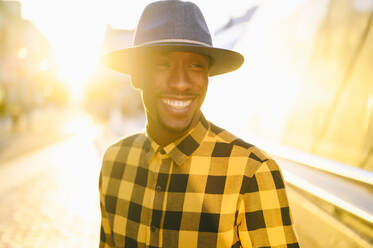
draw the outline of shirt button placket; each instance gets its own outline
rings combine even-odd
[[[162,187],[159,185],[156,186],[156,191],[159,192],[163,191],[162,190]]]
[[[156,191],[156,196],[154,197],[159,197],[159,195],[158,195],[162,190],[162,189],[161,185],[156,185],[155,189]],[[150,229],[150,231],[154,233],[155,231],[156,233],[157,227],[153,224],[151,224]]]
[[[155,217],[153,212],[153,218],[150,223],[150,244],[154,246],[158,246],[159,240],[159,229],[161,218],[162,212],[161,214],[158,210]],[[153,206],[154,209],[161,209],[164,198],[163,192],[164,188],[165,187],[159,184],[161,182],[156,182],[158,179],[157,175],[155,175],[155,180],[152,184],[153,188],[155,192]],[[166,153],[164,149],[162,147],[159,151],[160,157],[159,171],[161,171],[162,164]]]

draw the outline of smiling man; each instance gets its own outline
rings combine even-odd
[[[299,247],[294,232],[282,175],[276,162],[258,148],[245,142],[206,120],[200,110],[206,94],[209,77],[229,72],[239,68],[243,62],[242,54],[232,51],[213,47],[210,34],[201,12],[194,3],[171,0],[152,3],[145,8],[136,30],[133,47],[108,54],[105,58],[105,63],[108,67],[120,72],[130,74],[133,85],[141,91],[147,118],[146,131],[122,139],[109,147],[104,155],[99,184],[101,213],[102,213],[100,247],[285,247],[289,248]]]
[[[134,81],[135,86],[142,90],[143,100],[147,111],[148,129],[149,134],[159,144],[164,146],[170,143],[190,130],[196,125],[201,116],[200,109],[206,94],[208,82],[208,77],[209,61],[208,57],[197,53],[174,51],[151,54],[149,63],[145,65],[147,72],[144,76],[143,83]]]

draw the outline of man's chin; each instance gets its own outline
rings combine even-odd
[[[191,126],[192,122],[192,120],[191,120],[180,123],[169,123],[162,121],[161,122],[163,128],[171,133],[175,134],[179,134],[181,135],[188,131],[188,130]]]

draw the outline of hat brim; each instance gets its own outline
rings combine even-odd
[[[154,50],[161,51],[181,51],[197,53],[210,57],[211,61],[209,71],[209,76],[213,76],[231,72],[239,68],[244,63],[244,57],[240,53],[230,50],[218,48],[200,46],[200,45],[177,43],[164,43],[160,44],[156,44],[145,46],[132,47],[130,48],[114,51],[103,56],[103,64],[109,68],[116,71],[127,74],[132,74],[138,65],[137,61],[145,55]]]

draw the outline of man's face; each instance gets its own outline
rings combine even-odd
[[[152,125],[161,130],[176,135],[181,135],[197,124],[201,114],[200,109],[206,94],[208,83],[208,72],[209,62],[207,57],[196,53],[172,51],[174,52],[153,53],[146,62],[144,80],[141,87],[149,125]]]

